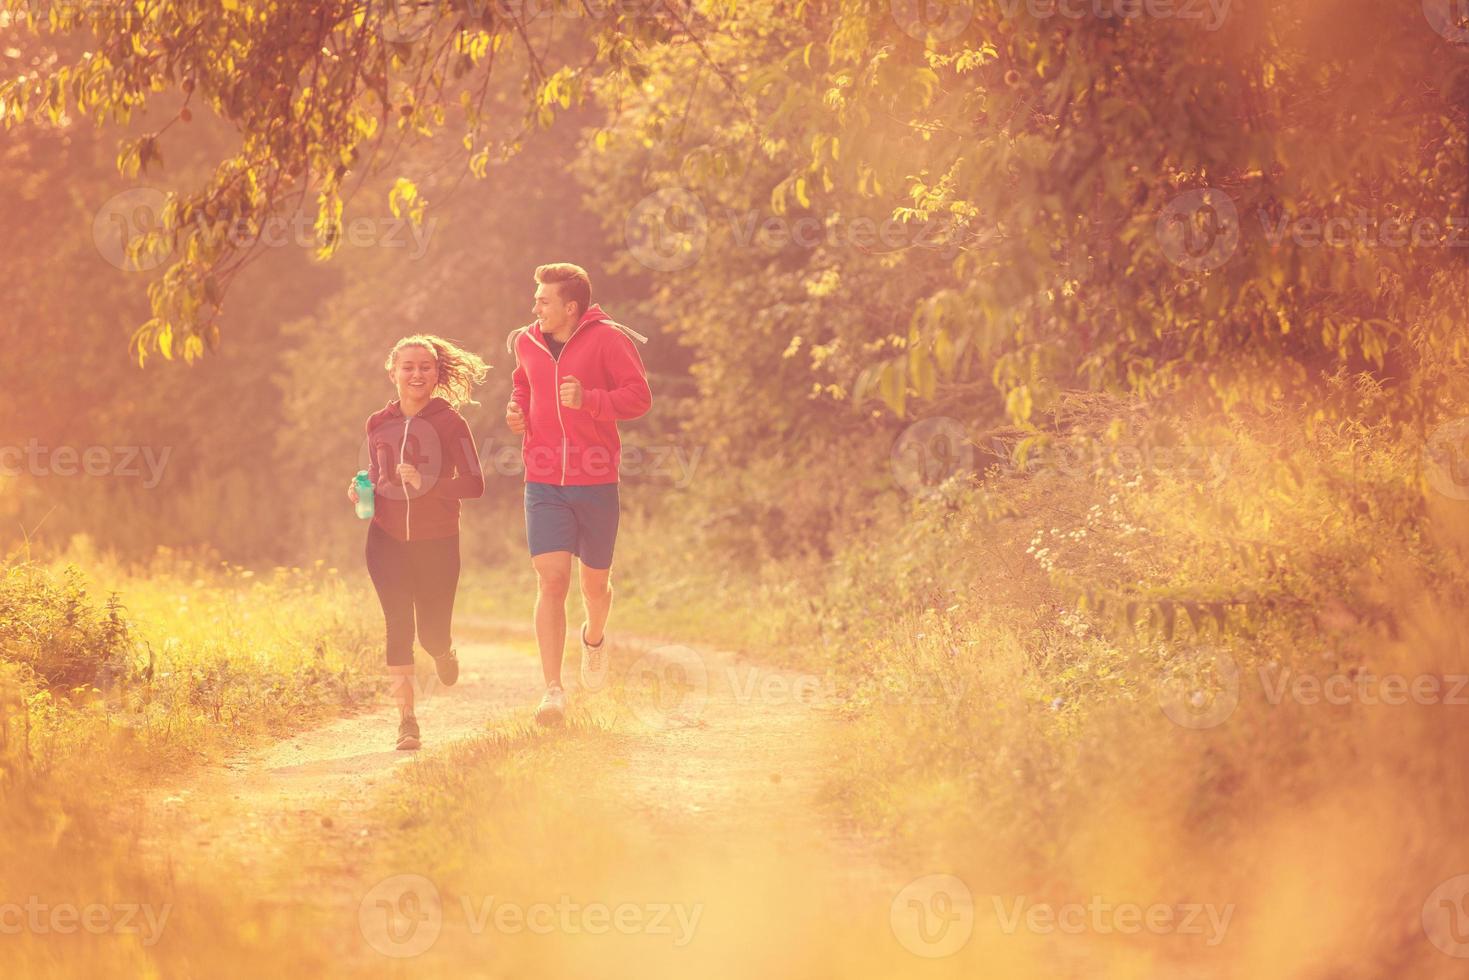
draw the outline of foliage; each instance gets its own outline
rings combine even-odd
[[[129,627],[115,593],[100,608],[90,597],[78,569],[70,566],[54,576],[32,564],[20,564],[7,567],[0,581],[0,660],[24,665],[44,682],[63,691],[96,682],[100,671],[120,669],[132,652]]]
[[[147,172],[202,105],[239,140],[208,151],[209,165],[171,194],[156,229],[134,240],[136,258],[174,263],[150,288],[152,313],[134,348],[193,356],[218,340],[222,300],[272,214],[308,207],[318,256],[340,251],[346,199],[365,186],[395,213],[422,223],[444,196],[404,166],[418,145],[439,147],[480,178],[556,119],[585,131],[529,166],[570,166],[607,242],[577,244],[599,258],[611,246],[634,310],[688,347],[698,393],[685,429],[714,466],[738,470],[770,460],[823,459],[860,495],[884,490],[881,450],[910,418],[943,414],[983,426],[1004,418],[1035,435],[1073,390],[1129,395],[1176,409],[1260,410],[1282,399],[1309,405],[1312,424],[1381,419],[1419,429],[1464,395],[1464,344],[1455,316],[1464,299],[1454,212],[1465,196],[1458,160],[1467,150],[1458,72],[1424,69],[1451,53],[1420,12],[1359,1],[1216,10],[1217,18],[1063,16],[1034,5],[980,3],[944,9],[943,32],[902,5],[846,0],[585,9],[561,2],[516,12],[493,5],[236,2],[60,6],[46,19],[24,0],[8,0],[12,30],[28,30],[29,69],[0,82],[6,125],[70,127],[75,112],[120,125],[165,102],[168,124],[125,137],[122,172]],[[754,509],[768,523],[800,484],[794,468],[775,463],[786,476],[749,495],[711,484],[706,499],[722,514]],[[841,526],[802,506],[789,550],[827,550]],[[474,274],[447,254],[437,260],[442,277]],[[1390,397],[1362,398],[1363,379]],[[321,329],[310,312],[302,337]]]
[[[190,125],[196,103],[238,131],[239,147],[219,160],[202,187],[171,193],[154,222],[128,248],[134,262],[173,261],[149,289],[152,316],[133,337],[140,364],[151,350],[193,358],[220,345],[218,318],[231,283],[259,251],[270,217],[312,206],[318,257],[330,257],[343,243],[347,178],[353,172],[377,173],[408,139],[458,132],[473,169],[483,177],[491,160],[515,151],[531,125],[545,126],[572,103],[590,63],[615,74],[627,70],[627,54],[638,42],[667,35],[670,21],[617,13],[587,38],[558,42],[554,59],[538,54],[518,17],[494,4],[433,3],[413,12],[396,4],[325,0],[303,3],[256,0],[58,5],[39,10],[28,0],[5,0],[9,20],[62,41],[91,36],[87,50],[71,61],[49,56],[40,69],[0,80],[0,116],[9,128],[34,119],[65,127],[75,113],[121,125],[147,109],[161,92],[171,94],[170,122],[122,143],[117,168],[131,178],[163,163],[164,134],[176,124]],[[521,129],[505,126],[501,92],[490,85],[498,61],[501,73],[524,73]],[[410,178],[399,176],[388,197],[392,210],[421,222],[426,202]]]

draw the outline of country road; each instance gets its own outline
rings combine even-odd
[[[732,654],[669,644],[625,643],[613,654],[617,688],[587,697],[570,684],[573,707],[566,729],[546,731],[527,723],[540,686],[533,642],[482,623],[460,632],[461,679],[453,688],[440,688],[422,668],[419,705],[425,748],[415,753],[392,750],[396,714],[389,703],[334,721],[204,771],[148,800],[146,852],[184,886],[206,888],[223,877],[247,883],[255,914],[314,954],[329,975],[396,975],[419,968],[472,975],[694,975],[715,976],[843,974],[888,975],[960,960],[927,958],[944,932],[900,936],[890,921],[897,893],[917,875],[891,866],[821,804],[823,763],[835,743],[835,715],[809,677],[743,663]],[[469,779],[475,765],[510,770],[516,807],[457,815],[452,833],[435,827],[433,813],[401,822],[382,801],[417,780]],[[500,841],[486,862],[480,840]],[[428,828],[429,854],[412,842]]]

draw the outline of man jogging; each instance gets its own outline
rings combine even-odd
[[[610,572],[620,510],[619,491],[620,441],[616,422],[641,417],[651,407],[651,394],[642,362],[630,336],[646,344],[647,338],[614,321],[591,301],[591,282],[585,270],[575,264],[557,263],[536,268],[535,322],[512,332],[506,345],[515,357],[512,397],[505,414],[508,427],[523,436],[527,540],[538,585],[534,617],[546,689],[535,716],[538,722],[549,725],[563,722],[567,703],[560,675],[566,636],[565,600],[570,586],[573,554],[580,559],[580,585],[587,618],[580,628],[582,687],[597,691],[606,682],[605,629],[612,602]]]

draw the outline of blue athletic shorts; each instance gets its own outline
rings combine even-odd
[[[525,486],[525,511],[528,545],[531,556],[554,551],[568,551],[578,556],[585,566],[596,569],[611,568],[620,510],[619,483],[578,486],[564,486],[528,481]]]

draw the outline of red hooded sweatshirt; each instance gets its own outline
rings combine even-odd
[[[642,417],[651,407],[651,394],[643,365],[630,336],[646,343],[647,338],[614,321],[595,304],[586,310],[557,358],[553,357],[537,322],[512,331],[506,345],[516,358],[512,396],[527,422],[522,447],[526,481],[564,485],[592,485],[614,483],[619,481],[620,441],[616,422]],[[560,383],[571,376],[583,385],[583,403],[577,410],[562,405],[559,396]]]
[[[476,446],[465,419],[443,397],[433,397],[418,414],[406,417],[395,399],[367,420],[366,429],[371,462],[367,470],[374,487],[375,507],[373,522],[400,542],[450,537],[459,532],[460,499],[481,497],[486,488]],[[401,482],[396,469],[401,460],[417,466],[422,484],[416,489]]]

